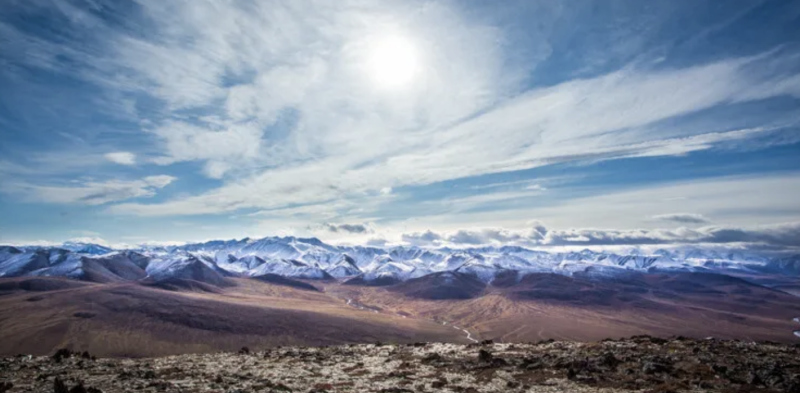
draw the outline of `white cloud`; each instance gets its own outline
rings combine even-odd
[[[156,203],[126,203],[110,207],[111,212],[151,216],[210,214],[260,208],[262,216],[300,215],[312,222],[348,220],[368,196],[385,194],[387,200],[401,188],[485,174],[525,169],[557,162],[687,154],[734,141],[746,141],[776,130],[772,124],[744,129],[714,124],[697,129],[664,125],[658,123],[719,106],[782,95],[798,95],[798,74],[760,72],[761,65],[793,62],[784,53],[772,52],[757,57],[731,58],[689,67],[653,70],[646,65],[631,65],[606,74],[520,91],[536,62],[549,53],[548,31],[541,32],[541,54],[535,52],[527,62],[512,61],[505,30],[459,13],[456,2],[388,1],[378,4],[347,0],[327,3],[284,2],[225,3],[184,1],[141,3],[141,12],[152,31],[130,36],[118,31],[106,34],[112,53],[99,57],[87,52],[67,53],[87,65],[80,75],[121,93],[134,93],[164,106],[151,118],[141,119],[149,135],[155,136],[161,155],[153,161],[163,166],[186,161],[200,162],[205,176],[223,180],[221,187]],[[396,90],[374,87],[363,72],[376,36],[399,35],[414,43],[421,69],[409,86]],[[493,217],[504,220],[541,216],[547,218],[557,213],[566,218],[601,224],[634,216],[637,220],[665,213],[648,192],[632,203],[615,205],[613,197],[578,200],[586,205],[500,212]],[[526,190],[449,199],[457,209],[553,193],[552,189],[533,183]],[[118,195],[91,199],[95,204],[153,194],[152,188],[112,184]],[[64,187],[67,196],[52,199],[79,200],[104,184],[88,183],[79,187]],[[38,44],[35,49],[60,54],[70,49]],[[718,217],[709,204],[692,204],[703,214]],[[54,56],[40,56],[41,67],[53,67]],[[740,204],[756,208],[747,191]],[[731,200],[701,187],[726,205]],[[478,215],[464,215],[461,219],[484,220]],[[636,214],[620,215],[622,205]]]
[[[800,242],[800,222],[764,226],[748,227],[713,226],[694,229],[680,228],[673,230],[660,229],[654,230],[617,230],[575,229],[548,232],[542,244],[555,245],[584,244],[591,245],[627,245],[650,244],[733,243],[754,243],[782,247],[796,247]]]
[[[48,186],[17,183],[8,186],[4,190],[8,192],[20,193],[36,200],[50,203],[71,204],[99,205],[136,198],[154,196],[156,190],[166,186],[175,180],[173,176],[163,175],[145,177],[139,180],[128,181],[112,180],[103,182],[87,181],[74,186]]]
[[[261,143],[261,131],[254,124],[212,125],[213,129],[192,125],[184,122],[170,121],[152,131],[165,142],[166,156],[155,159],[156,164],[165,165],[181,161],[187,161],[202,160],[206,162],[204,173],[213,178],[222,178],[224,174],[238,163],[254,160],[258,157]]]
[[[447,233],[437,233],[430,230],[422,233],[403,234],[401,238],[405,242],[412,245],[437,247],[446,245],[463,247],[468,246],[497,245],[554,246],[584,245],[591,246],[682,244],[727,244],[731,243],[783,247],[797,247],[800,243],[800,221],[782,224],[747,227],[721,226],[711,226],[694,229],[685,228],[671,229],[581,229],[549,230],[540,225],[529,231],[517,231],[493,228],[463,229]]]
[[[575,160],[599,160],[626,157],[677,155],[710,148],[722,142],[746,140],[775,130],[768,127],[700,133],[695,135],[678,135],[681,131],[670,130],[672,136],[664,138],[638,127],[746,97],[743,93],[762,84],[743,72],[743,65],[757,60],[736,59],[681,70],[654,72],[626,70],[592,79],[575,81],[525,93],[474,119],[444,128],[436,127],[433,120],[421,124],[404,123],[414,128],[413,138],[399,134],[391,115],[375,111],[375,107],[363,102],[353,102],[356,108],[363,106],[357,117],[350,113],[330,112],[338,101],[320,102],[325,95],[317,96],[313,111],[302,110],[302,122],[292,133],[292,141],[305,147],[300,153],[317,152],[314,161],[292,160],[249,178],[245,178],[204,194],[157,205],[127,205],[117,210],[149,215],[207,213],[230,211],[245,207],[274,208],[293,203],[316,203],[404,185],[416,185],[481,174],[524,169],[556,162]],[[415,96],[412,100],[429,107],[439,105]],[[312,124],[316,134],[310,140],[306,134]],[[705,86],[702,93],[695,93],[698,83]],[[254,140],[243,144],[258,146]],[[223,143],[220,151],[229,151]]]
[[[110,161],[122,165],[135,165],[136,161],[136,155],[130,152],[118,151],[120,152],[113,152],[107,153],[103,156]]]

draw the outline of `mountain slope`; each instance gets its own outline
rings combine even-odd
[[[434,323],[362,311],[346,305],[343,301],[314,292],[249,280],[218,293],[173,292],[131,284],[90,284],[55,278],[41,278],[32,286],[29,278],[5,279],[0,287],[0,331],[4,332],[0,345],[0,354],[8,356],[19,353],[50,354],[59,348],[66,347],[102,356],[151,356],[195,352],[233,351],[245,346],[264,348],[280,345],[324,345],[361,342],[390,341],[396,342],[441,341],[466,342],[461,333]]]

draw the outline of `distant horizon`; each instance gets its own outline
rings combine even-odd
[[[634,252],[644,252],[650,255],[659,250],[675,251],[679,250],[696,249],[718,252],[735,252],[780,255],[800,254],[800,247],[747,242],[700,242],[666,243],[610,244],[551,244],[514,241],[478,243],[460,243],[448,241],[446,236],[441,236],[442,241],[416,243],[406,240],[391,242],[381,239],[377,242],[373,239],[361,242],[341,241],[332,241],[316,236],[300,236],[288,234],[279,235],[248,236],[237,238],[221,238],[197,240],[131,243],[111,243],[99,238],[74,238],[61,241],[36,241],[8,242],[0,241],[0,246],[56,248],[66,246],[95,245],[116,251],[144,249],[178,247],[218,242],[227,242],[236,243],[248,241],[253,242],[270,239],[295,239],[299,241],[312,240],[336,247],[366,247],[382,249],[401,248],[441,249],[464,250],[483,248],[519,247],[534,251],[557,252],[573,252],[587,250],[594,252],[606,252],[628,254]]]

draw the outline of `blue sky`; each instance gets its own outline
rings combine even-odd
[[[401,242],[424,245],[507,243],[564,245],[752,242],[781,247],[800,244],[800,6],[793,1],[402,1],[370,2],[8,0],[0,18],[0,243],[58,242],[78,238],[113,244],[184,241],[282,234],[316,236],[328,241],[378,244]]]

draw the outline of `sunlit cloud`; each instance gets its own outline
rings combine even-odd
[[[122,165],[134,165],[136,162],[136,155],[130,152],[113,152],[105,154],[105,158],[110,161]]]
[[[634,13],[613,24],[590,20],[582,5],[555,6],[528,2],[518,15],[504,14],[518,3],[486,8],[446,1],[328,2],[137,2],[134,13],[111,2],[98,2],[97,10],[60,0],[17,3],[0,20],[3,70],[0,76],[20,104],[14,117],[0,113],[0,125],[13,135],[0,163],[3,194],[19,205],[26,198],[42,204],[101,206],[91,212],[104,220],[157,222],[165,217],[195,218],[207,228],[218,228],[221,221],[237,221],[242,231],[285,231],[324,236],[365,236],[418,244],[521,242],[515,233],[531,219],[543,219],[555,229],[575,228],[572,239],[593,239],[581,228],[658,229],[658,225],[706,226],[710,223],[740,227],[778,222],[778,206],[792,223],[796,214],[785,195],[796,187],[795,174],[784,176],[782,184],[770,171],[792,169],[785,161],[765,169],[763,179],[685,171],[676,179],[647,174],[635,164],[652,158],[676,162],[724,151],[755,150],[797,145],[800,119],[794,110],[800,94],[798,52],[790,37],[742,49],[739,45],[684,47],[683,36],[711,31],[668,31],[674,17],[696,12],[674,3],[672,12],[648,19],[648,28],[627,25],[625,20],[638,20]],[[616,177],[605,173],[599,185],[582,171],[620,160],[637,162]],[[57,36],[24,25],[36,15],[51,17]],[[733,19],[717,14],[708,16],[720,32],[740,28]],[[742,183],[758,183],[772,191],[763,201],[754,198],[756,188]],[[731,174],[747,174],[730,152]],[[606,26],[583,38],[581,26]],[[57,82],[42,86],[39,72]],[[664,198],[689,198],[671,204]],[[633,184],[644,177],[650,184]]]

